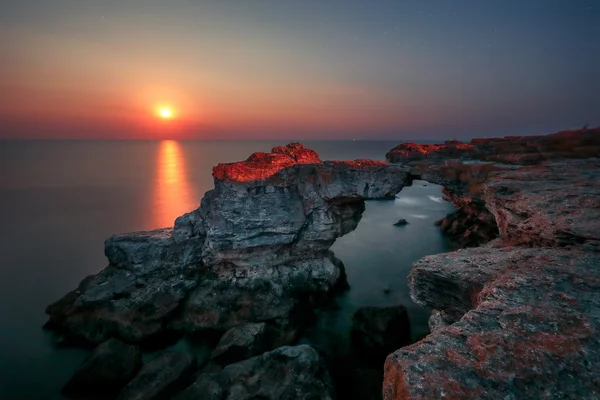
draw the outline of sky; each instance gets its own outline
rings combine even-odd
[[[359,0],[20,0],[0,0],[0,139],[395,139],[439,139],[550,133],[587,124],[600,126],[600,3],[596,0]],[[174,115],[169,119],[158,118],[158,107],[168,107]]]

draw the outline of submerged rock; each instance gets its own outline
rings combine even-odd
[[[365,359],[377,362],[382,362],[392,352],[401,347],[409,344],[411,340],[410,322],[406,308],[401,305],[387,307],[365,307],[360,309],[353,315],[351,335],[352,340],[358,355]]]
[[[118,397],[118,400],[160,400],[169,398],[190,384],[193,380],[192,376],[197,366],[196,358],[192,355],[170,351],[165,351],[156,358],[144,365],[137,375],[121,392]]]
[[[221,372],[200,374],[194,383],[176,396],[174,400],[190,400],[194,399],[213,400],[250,400],[254,399],[275,400],[281,399],[316,400],[330,400],[334,398],[334,390],[323,360],[315,350],[306,344],[292,347],[286,346],[250,359],[226,366]]]
[[[117,393],[135,376],[142,364],[141,355],[139,347],[127,344],[115,339],[110,339],[97,346],[89,357],[87,357],[63,389],[63,393],[68,395],[88,392],[100,394],[105,393]]]
[[[406,221],[406,220],[402,218],[398,220],[394,225],[395,226],[403,226],[408,225],[408,221]]]

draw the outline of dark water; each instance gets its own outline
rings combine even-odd
[[[73,289],[85,276],[96,273],[106,266],[103,250],[103,240],[111,234],[170,226],[177,216],[197,207],[204,192],[212,188],[211,167],[217,163],[242,160],[255,151],[266,151],[281,142],[98,142],[59,141],[53,142],[0,142],[0,220],[2,224],[0,250],[0,399],[60,399],[59,390],[88,353],[80,349],[56,349],[51,346],[49,336],[41,328],[45,321],[44,307]],[[338,240],[332,248],[346,266],[351,289],[338,299],[339,310],[322,312],[318,340],[326,344],[348,329],[351,315],[359,306],[403,303],[409,308],[415,334],[425,329],[427,313],[410,302],[405,278],[412,263],[424,255],[448,251],[449,245],[432,224],[451,210],[451,206],[441,201],[440,187],[416,182],[412,187],[404,189],[395,201],[370,202],[357,230]],[[326,159],[382,158],[397,142],[358,142],[304,142]],[[401,228],[391,225],[400,217],[407,219],[410,225]]]

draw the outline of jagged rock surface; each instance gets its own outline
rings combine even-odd
[[[492,164],[465,163],[445,160],[443,149],[429,158],[429,168],[409,162],[413,174],[424,172],[438,182],[445,181],[454,195],[468,197],[483,202],[496,221],[499,229],[499,238],[482,247],[425,257],[415,264],[409,278],[412,299],[420,304],[438,310],[433,319],[434,331],[422,341],[391,354],[386,360],[383,393],[385,399],[430,399],[453,398],[494,399],[600,399],[600,372],[594,367],[600,360],[600,301],[596,298],[600,287],[600,230],[597,222],[600,217],[600,161],[597,157],[600,149],[600,129],[577,132],[565,132],[545,137],[474,140],[460,157],[503,162]]]
[[[175,397],[175,400],[190,400],[194,399],[217,400],[249,400],[253,399],[278,400],[330,400],[334,398],[334,390],[324,362],[316,351],[308,345],[291,346],[281,347],[275,350],[247,360],[226,366],[221,372],[200,374],[193,384]]]

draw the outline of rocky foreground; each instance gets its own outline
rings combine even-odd
[[[67,393],[80,393],[103,386],[122,399],[202,398],[227,399],[327,399],[335,397],[331,380],[318,353],[308,345],[292,346],[314,310],[347,286],[343,264],[328,250],[337,238],[357,228],[367,199],[391,198],[416,178],[443,185],[445,198],[456,206],[458,211],[437,223],[466,250],[426,257],[414,265],[410,278],[411,294],[416,302],[434,310],[430,323],[433,332],[421,341],[387,356],[382,395],[387,399],[483,398],[487,399],[600,398],[600,304],[595,295],[600,288],[600,228],[600,129],[561,133],[542,137],[516,137],[430,145],[402,144],[387,153],[388,161],[321,161],[316,153],[297,144],[274,148],[271,153],[254,153],[246,161],[214,167],[215,188],[205,194],[199,208],[178,218],[172,228],[114,236],[104,243],[109,265],[98,274],[84,279],[78,288],[47,308],[48,325],[66,343],[99,345],[65,389]],[[357,343],[377,358],[408,342],[401,311],[369,310],[374,316],[356,318]],[[163,343],[166,337],[186,334],[220,338],[208,360],[198,360],[185,354],[168,352],[141,366],[137,344]],[[370,329],[368,321],[384,321],[389,315],[395,318],[381,324],[385,332]],[[129,367],[112,374],[112,365],[125,362]],[[399,330],[396,341],[388,328]]]
[[[394,352],[386,360],[383,393],[385,399],[598,399],[600,395],[600,208],[600,129],[560,133],[543,137],[480,139],[467,144],[450,142],[443,146],[422,149],[399,146],[388,153],[388,159],[410,165],[412,173],[445,186],[447,197],[460,210],[466,206],[484,213],[470,212],[471,226],[465,230],[466,237],[473,236],[467,229],[477,229],[477,216],[484,226],[488,226],[490,212],[498,226],[498,238],[481,247],[426,257],[415,264],[410,276],[411,297],[419,304],[435,309],[430,324],[433,332],[422,341]]]

